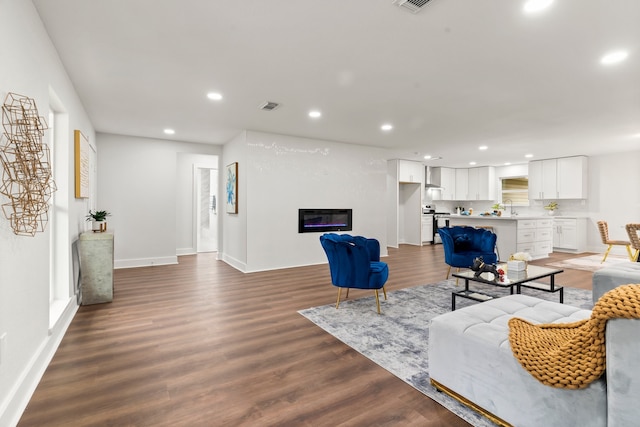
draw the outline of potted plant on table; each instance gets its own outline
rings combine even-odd
[[[104,232],[107,228],[106,217],[112,215],[108,212],[103,210],[93,212],[91,209],[86,217],[86,221],[92,221],[92,231],[97,232]]]
[[[555,202],[551,202],[545,206],[544,205],[544,209],[548,210],[548,214],[550,215],[554,215],[558,207],[558,204]]]

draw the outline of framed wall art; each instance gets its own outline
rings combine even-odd
[[[75,166],[75,198],[89,198],[89,177],[90,173],[89,170],[90,148],[88,138],[79,130],[74,130]]]
[[[237,214],[238,212],[238,164],[239,163],[235,162],[231,164],[226,166],[226,213]]]

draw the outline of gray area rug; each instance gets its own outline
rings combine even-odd
[[[455,278],[432,285],[425,285],[389,292],[387,301],[383,301],[381,293],[381,315],[377,315],[374,296],[343,301],[337,311],[334,304],[301,310],[299,313],[329,333],[459,416],[474,426],[485,427],[493,427],[494,423],[443,393],[437,392],[429,382],[429,366],[427,356],[430,320],[437,315],[451,311],[451,294],[453,290],[462,289],[462,284],[456,288]],[[572,288],[564,288],[564,303],[587,309],[592,309],[591,291]],[[552,294],[530,289],[523,289],[522,293],[557,302],[559,297],[557,293]],[[471,288],[485,291],[491,294],[505,296],[510,291],[492,286],[479,284]],[[457,297],[456,307],[461,308],[467,305],[478,303]]]

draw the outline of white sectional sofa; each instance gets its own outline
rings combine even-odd
[[[537,323],[568,323],[590,317],[591,311],[523,295],[512,295],[470,306],[435,317],[429,327],[429,374],[434,385],[483,413],[498,424],[521,427],[634,426],[640,424],[640,406],[637,402],[640,395],[640,320],[617,319],[608,321],[606,333],[606,374],[583,389],[573,390],[550,387],[539,382],[522,367],[512,354],[508,337],[508,319],[518,317]]]

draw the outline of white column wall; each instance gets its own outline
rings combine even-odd
[[[353,208],[353,229],[350,234],[374,237],[380,241],[383,255],[386,255],[386,240],[387,164],[388,152],[382,149],[281,135],[247,131],[245,136],[232,144],[234,151],[243,152],[235,146],[245,145],[246,155],[231,156],[226,145],[224,155],[226,164],[237,159],[247,158],[244,162],[239,160],[239,216],[225,214],[228,224],[238,220],[239,224],[225,228],[225,255],[232,255],[237,249],[227,253],[228,245],[244,241],[246,245],[246,264],[243,271],[256,271],[322,263],[327,261],[319,242],[320,233],[298,233],[298,208]],[[242,216],[246,216],[246,239],[242,240],[244,222]]]

